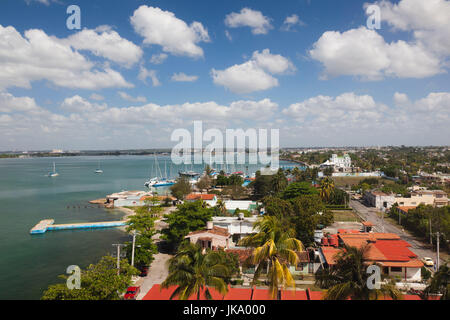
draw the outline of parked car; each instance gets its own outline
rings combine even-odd
[[[136,300],[137,296],[138,295],[140,291],[140,287],[132,286],[133,287],[128,287],[127,291],[124,296],[124,299],[127,300]]]
[[[422,262],[423,262],[425,266],[432,267],[434,266],[434,262],[432,258],[426,257],[425,256],[422,260]]]
[[[141,272],[139,276],[142,277],[146,277],[148,275],[149,267],[145,266],[138,269],[141,271]]]

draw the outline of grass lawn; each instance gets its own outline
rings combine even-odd
[[[360,219],[357,214],[352,211],[334,210],[333,212],[332,210],[334,217],[334,221],[339,222],[360,222]]]
[[[336,187],[341,187],[350,186],[358,185],[362,180],[370,178],[371,177],[333,177]],[[381,183],[386,184],[393,183],[395,182],[387,179],[377,178]]]

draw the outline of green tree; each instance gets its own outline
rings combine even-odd
[[[274,194],[273,185],[273,176],[269,175],[261,175],[260,171],[257,171],[256,174],[255,179],[250,185],[253,189],[253,194],[256,199],[260,199],[265,197],[269,195],[273,195]]]
[[[177,180],[177,181],[174,185],[170,187],[170,190],[173,196],[179,200],[183,200],[185,196],[191,193],[192,189],[188,179],[182,177]]]
[[[274,193],[277,193],[282,191],[287,187],[288,183],[288,181],[282,169],[280,168],[277,173],[273,176],[272,181],[272,188]]]
[[[319,196],[316,194],[314,195],[305,195],[295,198],[292,202],[294,214],[290,221],[294,227],[296,232],[297,238],[301,240],[306,245],[310,245],[314,243],[314,231],[319,223],[325,226],[330,225],[333,221],[333,217],[332,213],[328,211]]]
[[[242,186],[243,182],[244,184],[244,180],[241,176],[233,174],[228,179],[228,184],[232,186]]]
[[[207,221],[211,221],[213,209],[203,207],[201,200],[194,202],[189,202],[179,205],[176,210],[167,215],[164,222],[168,223],[168,228],[166,228],[161,231],[162,235],[162,239],[166,240],[173,249],[176,249],[181,242],[184,241],[185,236],[190,232],[199,230],[205,227]]]
[[[140,274],[138,270],[130,266],[126,260],[120,260],[120,272],[118,276],[117,271],[117,259],[110,256],[105,256],[96,264],[90,264],[86,270],[81,272],[81,288],[72,290],[68,289],[66,283],[51,285],[43,292],[42,300],[119,300],[122,294],[131,284],[131,277]],[[67,276],[63,275],[60,278],[67,279]]]
[[[310,195],[319,194],[319,191],[310,184],[312,183],[306,182],[297,182],[290,184],[282,193],[281,198],[285,200],[294,199],[302,195]]]
[[[203,176],[197,183],[196,185],[198,189],[202,192],[204,191],[202,190],[209,190],[211,187],[211,178],[208,176]]]
[[[257,220],[254,227],[259,233],[246,237],[240,241],[240,245],[255,248],[252,256],[254,265],[256,265],[256,269],[253,280],[254,285],[257,281],[267,265],[268,272],[267,276],[269,284],[269,291],[272,299],[280,298],[279,290],[289,287],[295,287],[295,282],[289,269],[290,265],[296,266],[298,263],[298,257],[296,252],[304,250],[303,243],[294,237],[295,232],[282,223],[277,217],[271,216],[265,216]]]
[[[440,266],[439,270],[433,276],[430,284],[425,290],[425,296],[427,296],[431,293],[435,293],[442,294],[441,300],[450,300],[450,282],[449,284],[450,276],[450,269],[448,265],[448,260],[444,265]]]
[[[323,300],[346,300],[350,298],[353,300],[377,300],[384,297],[389,297],[395,300],[402,299],[402,295],[395,285],[391,283],[381,285],[380,289],[370,289],[367,285],[369,275],[367,271],[366,257],[368,246],[358,248],[346,246],[342,252],[338,254],[336,264],[332,267],[316,273],[316,285],[327,290]]]
[[[171,286],[178,286],[170,297],[171,300],[177,297],[181,300],[186,300],[194,295],[200,301],[201,293],[204,289],[205,296],[208,300],[212,300],[212,296],[209,290],[210,287],[214,288],[224,296],[228,291],[227,281],[230,277],[230,270],[224,263],[225,259],[222,253],[208,250],[204,255],[203,250],[200,246],[190,243],[186,243],[180,247],[176,255],[169,260],[169,274],[162,284],[162,288],[167,288]]]
[[[229,181],[228,177],[226,177],[224,173],[222,174],[223,173],[219,174],[216,178],[216,185],[219,186],[224,186],[229,185]]]
[[[323,200],[328,202],[331,196],[331,195],[334,191],[335,185],[333,179],[329,178],[331,177],[327,177],[323,179],[322,178],[320,185],[320,195]]]
[[[265,214],[267,215],[281,217],[289,217],[293,216],[293,209],[292,205],[290,201],[284,200],[274,196],[267,196],[262,200],[265,210]]]
[[[216,204],[216,208],[217,208],[220,215],[221,216],[228,216],[228,213],[226,208],[225,203],[223,200],[219,199]]]
[[[158,248],[154,241],[151,237],[141,235],[137,234],[135,240],[135,251],[134,262],[136,266],[148,266],[152,263],[154,259],[154,255],[158,253]],[[129,264],[131,263],[132,251],[132,242],[126,242],[126,248],[125,248]]]

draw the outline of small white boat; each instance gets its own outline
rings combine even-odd
[[[53,161],[53,172],[49,172],[48,175],[48,177],[56,177],[60,175],[56,172],[56,170],[55,161],[54,163]]]
[[[102,171],[100,167],[100,161],[98,164],[98,168],[95,170],[95,174],[96,173],[98,174],[103,173],[103,169]]]

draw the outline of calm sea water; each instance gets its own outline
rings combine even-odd
[[[68,265],[78,265],[82,268],[97,261],[102,256],[115,251],[111,244],[127,242],[130,237],[118,229],[107,229],[48,232],[42,235],[30,235],[29,230],[39,221],[46,218],[55,219],[55,223],[86,222],[96,221],[119,220],[124,214],[117,210],[109,210],[87,203],[91,200],[105,197],[105,195],[123,190],[145,190],[144,183],[148,178],[157,175],[154,156],[112,156],[105,157],[32,158],[28,159],[0,159],[0,299],[39,299],[49,284],[60,282],[57,275],[64,274]],[[170,157],[158,157],[158,164],[164,176],[165,166],[168,177],[177,177],[178,171],[186,169],[201,172],[204,166],[200,165],[189,167],[170,167]],[[52,171],[53,162],[56,162],[56,170],[60,175],[54,178],[47,177],[47,173]],[[100,174],[93,173],[99,164],[104,173]],[[246,166],[228,168],[245,172]],[[259,166],[249,166],[248,173],[256,171]],[[159,189],[159,194],[165,193],[167,189]]]

